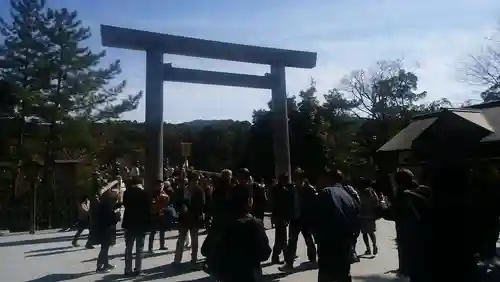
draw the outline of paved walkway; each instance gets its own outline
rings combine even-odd
[[[117,269],[107,274],[95,274],[95,259],[99,249],[87,250],[82,247],[77,248],[71,247],[70,243],[73,233],[66,232],[64,233],[49,233],[33,235],[26,234],[18,235],[7,235],[0,238],[0,272],[2,276],[0,281],[11,282],[19,282],[102,281],[179,281],[208,282],[212,281],[204,272],[187,269],[183,271],[176,271],[169,266],[173,259],[172,251],[159,252],[144,258],[144,266],[145,276],[133,279],[124,279],[121,274],[123,273],[123,261],[124,241],[120,236],[117,243],[110,252],[112,259],[112,263],[117,265]],[[384,221],[378,221],[378,233],[380,253],[376,258],[362,259],[360,263],[355,264],[352,271],[355,281],[377,282],[388,281],[396,281],[393,274],[387,273],[397,268],[397,255],[394,242],[394,228],[392,223]],[[299,237],[298,260],[299,267],[296,272],[285,275],[277,270],[277,266],[265,263],[264,272],[268,281],[299,282],[316,281],[317,270],[307,269],[299,265],[306,260],[306,252],[304,242]],[[167,246],[173,249],[175,242],[175,232],[169,232]],[[274,230],[268,230],[268,234],[272,243],[274,236]],[[358,246],[359,253],[365,252],[360,239]],[[189,261],[189,252],[184,253],[184,261]],[[84,245],[84,239],[80,243]]]

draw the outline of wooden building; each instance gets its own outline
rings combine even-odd
[[[462,108],[453,109],[446,109],[433,113],[414,117],[411,123],[378,149],[378,153],[383,154],[392,159],[396,165],[421,163],[441,158],[465,158],[471,160],[491,160],[500,159],[500,101],[484,103]]]

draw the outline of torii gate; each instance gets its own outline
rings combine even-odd
[[[105,25],[101,25],[101,37],[103,46],[142,51],[146,51],[146,144],[145,159],[146,189],[151,189],[157,180],[163,178],[163,82],[167,81],[266,89],[270,89],[272,93],[272,112],[273,112],[275,171],[276,176],[286,172],[291,176],[288,122],[286,88],[285,67],[305,68],[310,69],[316,67],[317,54],[312,52],[296,51],[228,43],[157,33]],[[170,54],[269,65],[270,73],[263,76],[200,70],[173,67],[169,64],[163,64],[163,54]]]

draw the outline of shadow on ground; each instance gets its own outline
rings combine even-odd
[[[304,262],[290,270],[285,272],[281,272],[269,274],[263,274],[263,278],[262,281],[269,282],[276,282],[287,276],[291,275],[295,273],[303,272],[317,268],[317,264],[309,262]],[[262,265],[262,269],[273,264],[272,263],[266,263]]]
[[[73,238],[73,235],[69,236],[60,236],[45,238],[40,238],[23,240],[6,242],[0,242],[0,247],[11,247],[15,246],[34,245],[38,244],[55,243],[67,241],[68,243],[69,244]],[[88,236],[83,236],[79,237],[83,240],[86,240]],[[33,235],[35,237],[40,235]]]
[[[16,246],[35,245],[40,244],[55,243],[67,241],[70,244],[74,236],[75,235],[63,235],[60,233],[51,233],[51,237],[36,238],[43,235],[39,234],[32,235],[36,239],[30,239],[14,241],[4,242],[0,242],[0,247],[11,247]],[[165,240],[176,239],[178,238],[178,234],[167,236],[166,235]],[[124,237],[124,231],[120,229],[117,233],[117,237]],[[83,242],[88,239],[88,235],[83,235],[78,239]],[[200,231],[200,235],[206,235],[207,231],[205,230]],[[45,235],[47,234],[42,234]],[[7,237],[2,237],[5,238]]]
[[[77,274],[62,274],[64,273],[56,274],[49,274],[45,276],[26,281],[27,282],[56,282],[69,281],[83,277],[95,273],[91,271],[92,272],[88,272]]]
[[[9,247],[18,246],[35,245],[40,244],[55,243],[67,241],[69,245],[70,244],[74,236],[75,235],[68,235],[60,236],[60,234],[56,233],[50,235],[55,235],[57,236],[37,238],[35,237],[42,236],[44,235],[31,235],[36,238],[34,239],[30,239],[14,241],[4,242],[0,242],[0,247]],[[79,239],[83,241],[88,239],[88,235],[82,235]],[[122,230],[117,232],[117,237],[123,237],[124,234]]]
[[[85,250],[87,249],[83,248],[67,247],[69,248],[59,250],[57,251],[41,252],[33,253],[25,255],[26,258],[30,258],[43,257],[49,256],[58,255],[66,253],[80,251]]]
[[[210,277],[205,277],[196,279],[192,280],[194,279],[188,280],[182,280],[178,282],[216,282],[218,281],[214,278]]]
[[[44,252],[49,252],[65,250],[72,249],[75,247],[71,246],[62,246],[64,247],[47,248],[38,249],[32,250],[25,252],[25,254],[30,254]]]
[[[377,282],[396,281],[402,281],[398,279],[400,278],[389,277],[384,275],[366,275],[362,276],[352,276],[353,280],[367,282]]]
[[[143,259],[148,259],[148,258],[160,256],[174,254],[175,252],[175,250],[169,250],[167,251],[158,251],[154,253],[146,253],[148,252],[143,253]],[[109,255],[109,259],[112,260],[119,258],[121,258],[121,260],[124,260],[124,253],[119,253],[117,254]],[[95,258],[93,258],[81,261],[81,263],[85,263],[96,262],[97,260],[96,256]]]
[[[146,281],[166,279],[197,271],[201,269],[201,267],[197,265],[196,266],[186,263],[187,264],[175,265],[170,264],[159,266],[152,268],[144,270],[143,275],[135,279],[134,281]],[[115,274],[110,274],[105,276],[101,279],[95,282],[110,281],[121,281],[126,279],[123,275]],[[210,281],[209,279],[205,281]]]

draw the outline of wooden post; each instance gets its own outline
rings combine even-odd
[[[156,50],[148,50],[146,53],[146,99],[146,137],[145,164],[145,189],[150,190],[154,189],[157,179],[163,179],[163,52]]]
[[[273,80],[272,95],[272,100],[271,100],[273,116],[273,140],[274,148],[275,170],[276,178],[285,173],[289,176],[289,181],[291,181],[290,147],[289,137],[288,118],[287,106],[286,87],[285,66],[273,65],[271,67],[271,76]]]

